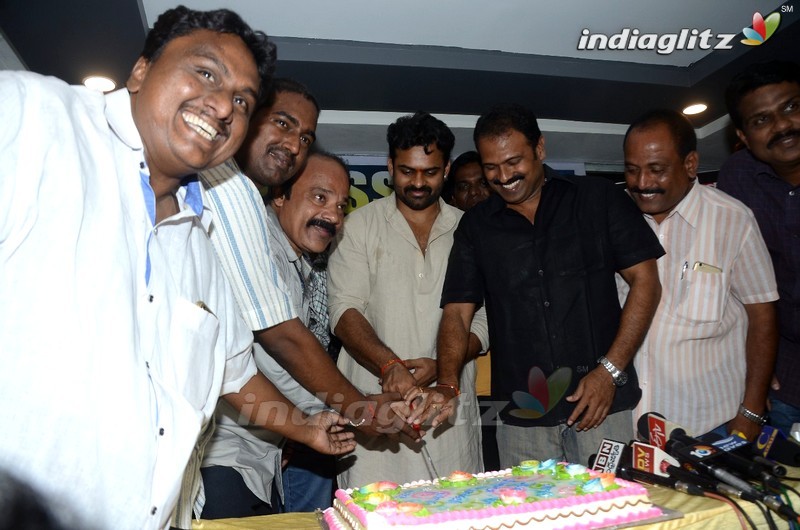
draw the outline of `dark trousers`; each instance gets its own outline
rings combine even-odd
[[[253,494],[246,485],[242,477],[234,468],[220,466],[201,467],[201,472],[204,484],[206,500],[201,516],[204,519],[235,518],[278,513],[279,502],[276,490],[273,486],[273,508]]]

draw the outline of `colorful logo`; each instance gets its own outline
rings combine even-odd
[[[540,367],[532,367],[529,373],[528,388],[530,393],[522,391],[515,391],[512,395],[513,402],[520,408],[509,411],[510,415],[524,419],[536,419],[542,417],[555,407],[567,391],[571,381],[572,370],[568,367],[562,367],[553,372],[547,379]]]
[[[751,46],[757,46],[762,44],[772,36],[780,24],[780,14],[777,12],[772,13],[765,20],[759,12],[755,12],[753,16],[753,22],[752,27],[746,27],[742,29],[743,33],[746,38],[741,40],[743,44]]]

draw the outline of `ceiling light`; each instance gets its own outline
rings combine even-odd
[[[104,92],[108,92],[115,89],[116,85],[115,82],[109,78],[101,76],[90,76],[83,79],[83,84],[88,88],[99,91]]]
[[[688,106],[682,110],[683,114],[687,115],[691,115],[698,114],[705,111],[708,106],[702,103],[698,103]]]

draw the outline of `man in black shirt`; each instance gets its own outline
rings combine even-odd
[[[603,437],[627,441],[633,436],[631,409],[642,395],[631,361],[648,328],[661,294],[655,260],[665,253],[629,196],[605,179],[563,176],[544,165],[544,141],[533,113],[517,104],[494,107],[479,119],[473,134],[487,180],[496,193],[464,215],[456,232],[442,295],[443,316],[438,337],[438,383],[436,391],[426,393],[425,406],[409,419],[417,422],[435,412],[434,426],[449,415],[466,349],[466,337],[474,310],[486,303],[492,352],[492,389],[496,397],[510,401],[502,411],[497,437],[502,468],[529,458],[556,458],[585,464]],[[630,284],[633,297],[620,309],[614,276],[618,271]],[[410,391],[409,400],[418,397]]]

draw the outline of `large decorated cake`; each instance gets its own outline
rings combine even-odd
[[[580,465],[530,460],[510,469],[473,475],[459,472],[433,481],[417,481],[402,485],[389,482],[378,482],[357,489],[337,490],[332,508],[325,510],[325,520],[331,530],[411,530],[481,530],[534,528],[539,529],[589,529],[628,523],[659,516],[662,512],[652,504],[645,489],[640,485],[617,478],[612,474],[600,474]]]

